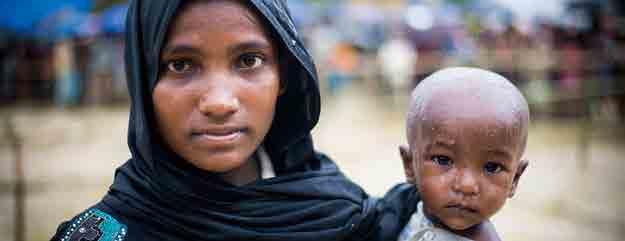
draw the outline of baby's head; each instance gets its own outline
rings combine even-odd
[[[475,68],[456,67],[441,70],[424,79],[413,91],[407,116],[407,131],[408,147],[402,146],[400,150],[408,182],[415,184],[421,194],[425,214],[436,224],[454,231],[466,230],[488,219],[500,209],[508,198],[513,196],[519,179],[528,164],[526,160],[521,160],[526,144],[529,120],[528,106],[522,94],[505,78],[492,72]]]

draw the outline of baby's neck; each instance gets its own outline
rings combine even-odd
[[[475,241],[501,241],[496,231],[494,226],[491,222],[487,220],[482,222],[467,229],[463,230],[459,230],[451,231],[459,235],[469,238]]]
[[[476,234],[478,234],[480,229],[483,228],[483,222],[478,224],[477,224],[466,229],[462,230],[458,230],[450,228],[446,226],[442,226],[441,223],[435,223],[435,227],[442,228],[449,231],[461,236],[474,240],[476,240],[475,238]]]

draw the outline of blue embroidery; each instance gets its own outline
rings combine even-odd
[[[97,209],[91,209],[77,217],[67,229],[65,234],[61,241],[123,241],[124,238],[127,232],[127,227],[109,215]]]

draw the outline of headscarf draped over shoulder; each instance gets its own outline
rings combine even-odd
[[[310,132],[319,119],[320,98],[316,69],[295,28],[284,0],[253,0],[245,1],[264,21],[278,43],[281,55],[281,76],[288,84],[285,92],[278,99],[274,121],[263,143],[273,163],[278,177],[258,181],[241,187],[235,187],[219,179],[214,174],[196,168],[179,157],[164,145],[156,129],[152,98],[152,92],[158,80],[160,52],[166,39],[168,27],[182,4],[181,0],[132,0],[128,12],[126,27],[126,41],[125,56],[128,86],[131,98],[131,107],[128,131],[128,145],[133,157],[116,171],[114,182],[106,196],[94,207],[127,222],[140,223],[146,232],[162,240],[301,240],[382,240],[395,239],[416,205],[417,194],[406,185],[396,187],[383,199],[372,199],[358,186],[345,177],[330,159],[314,150]],[[128,225],[128,239],[132,238],[133,226]]]

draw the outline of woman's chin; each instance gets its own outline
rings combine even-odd
[[[189,162],[198,168],[209,172],[222,173],[227,173],[240,168],[248,161],[250,155],[244,156],[238,153],[218,153],[220,154],[211,155],[201,159],[197,159]]]

